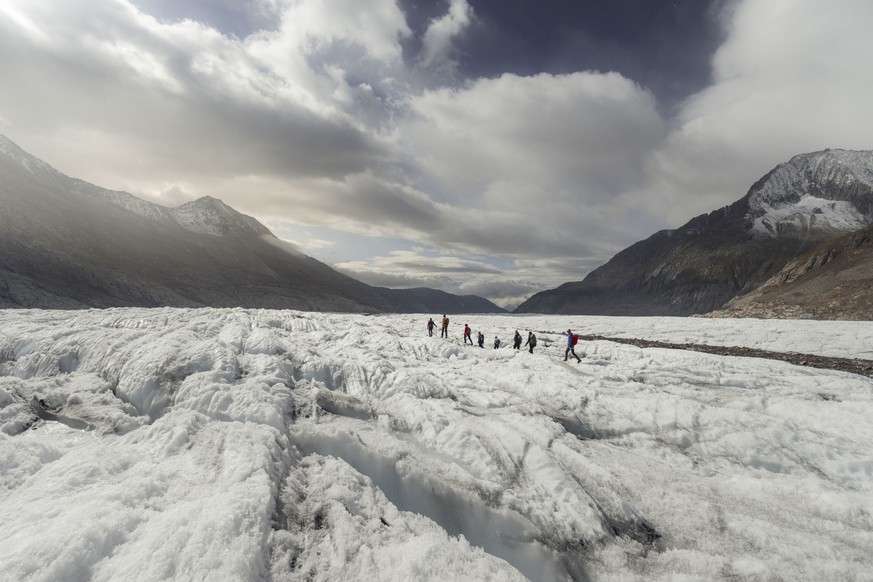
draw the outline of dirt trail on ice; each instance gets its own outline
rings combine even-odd
[[[784,361],[796,365],[835,370],[873,377],[873,361],[861,359],[832,357],[792,352],[778,352],[745,347],[727,346],[717,346],[698,344],[674,343],[631,338],[625,338],[607,337],[595,335],[585,335],[584,341],[598,340],[632,345],[643,348],[657,348],[689,350],[725,356],[752,357]]]

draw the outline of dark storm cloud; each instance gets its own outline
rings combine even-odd
[[[528,75],[540,73],[564,74],[587,70],[615,71],[648,87],[665,103],[672,104],[707,85],[710,80],[710,59],[724,37],[718,15],[726,0],[613,0],[605,1],[545,0],[538,2],[508,2],[504,0],[468,0],[476,16],[473,25],[455,41],[462,76],[468,78],[491,77],[505,73]],[[404,0],[403,4],[420,29],[442,3],[425,0]]]

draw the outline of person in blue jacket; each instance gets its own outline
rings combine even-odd
[[[575,353],[575,346],[576,342],[575,339],[579,336],[574,336],[571,329],[567,329],[567,346],[565,350],[565,356],[564,361],[567,361],[569,355],[571,354],[577,359],[577,363],[581,362],[581,358]]]

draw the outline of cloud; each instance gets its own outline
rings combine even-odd
[[[386,255],[372,257],[366,260],[341,262],[333,266],[339,270],[371,285],[400,288],[430,287],[461,295],[477,295],[488,298],[502,307],[512,309],[536,292],[558,285],[583,269],[587,270],[597,263],[592,261],[559,259],[516,261],[499,267],[483,257],[437,254],[434,249],[416,249],[409,251],[395,251]]]
[[[185,20],[192,20],[216,29],[229,36],[234,35],[242,39],[256,31],[274,29],[277,25],[281,0],[185,0],[184,2],[176,0],[131,0],[131,3],[144,12],[156,16],[161,22],[179,22]]]
[[[597,200],[623,190],[640,179],[640,165],[644,156],[665,137],[667,127],[656,111],[654,96],[631,81],[615,73],[589,73],[564,75],[541,74],[527,78],[507,74],[495,79],[478,80],[461,89],[444,89],[428,92],[414,99],[412,105],[416,116],[402,127],[404,140],[420,160],[419,169],[433,178],[441,177],[443,189],[481,197],[495,181],[520,181],[559,187],[563,194]]]
[[[512,310],[533,294],[544,289],[536,284],[516,282],[502,277],[485,278],[475,275],[471,275],[464,278],[441,277],[384,271],[365,265],[343,265],[335,267],[341,272],[373,286],[401,289],[424,288],[436,289],[458,295],[474,295],[487,298],[504,309]]]
[[[465,209],[472,225],[460,218],[444,231],[440,243],[470,244],[480,252],[569,256],[599,254],[613,242],[611,225],[623,218],[614,213],[613,198],[624,192],[643,186],[647,157],[667,136],[667,126],[658,113],[653,95],[619,74],[577,73],[569,75],[504,76],[472,82],[463,88],[428,91],[411,101],[415,115],[402,123],[400,140],[405,151],[415,152],[409,163],[420,177],[420,188],[441,202]]]
[[[441,77],[451,80],[456,79],[459,63],[452,56],[454,51],[453,40],[469,27],[474,17],[474,12],[467,0],[451,0],[448,12],[440,18],[433,20],[423,35],[422,50],[419,60],[419,66],[432,71]]]
[[[123,168],[129,181],[156,175],[192,179],[200,175],[237,175],[244,174],[341,176],[361,171],[379,162],[386,153],[376,131],[370,131],[357,111],[359,101],[374,94],[373,84],[365,82],[363,67],[354,82],[342,73],[346,57],[357,63],[358,53],[366,54],[369,79],[382,79],[385,72],[402,65],[398,38],[407,33],[402,15],[393,2],[385,1],[361,6],[353,2],[297,2],[283,13],[280,27],[241,40],[192,21],[164,23],[142,13],[125,2],[64,2],[10,0],[2,10],[17,17],[0,19],[0,75],[18,82],[0,96],[0,111],[23,130],[64,135],[66,141],[79,141],[89,155],[119,149],[140,163]],[[82,177],[104,183],[97,171]],[[315,70],[308,59],[320,61]],[[89,166],[80,157],[75,165]],[[25,18],[31,27],[20,25]]]
[[[395,251],[386,256],[375,257],[366,262],[357,262],[341,263],[336,266],[345,269],[353,269],[359,271],[370,271],[404,273],[416,273],[416,276],[421,277],[426,275],[434,278],[450,274],[499,274],[500,270],[489,263],[455,256],[429,256],[417,251]]]
[[[729,35],[713,58],[714,84],[685,101],[676,119],[676,129],[652,157],[648,197],[639,201],[673,224],[739,199],[758,178],[793,155],[828,148],[873,149],[873,140],[867,128],[873,126],[873,112],[868,97],[873,91],[873,69],[867,65],[866,55],[873,54],[873,40],[868,25],[873,19],[873,4],[862,0],[840,0],[826,6],[814,0],[732,3],[724,19]]]

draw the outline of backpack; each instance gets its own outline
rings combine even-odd
[[[530,344],[533,348],[534,347],[537,345],[537,341],[536,336],[532,334],[530,340]]]
[[[578,334],[572,334],[572,338],[571,345],[573,346],[577,345],[579,337]]]

